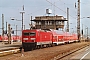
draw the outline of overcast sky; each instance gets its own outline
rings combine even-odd
[[[54,15],[64,16],[66,18],[67,15],[66,10],[68,6],[69,10],[69,15],[70,13],[69,17],[69,21],[71,21],[68,23],[72,23],[74,24],[70,24],[70,27],[71,32],[73,29],[71,29],[72,28],[74,28],[75,31],[77,24],[77,7],[75,9],[75,4],[76,2],[76,7],[77,5],[77,0],[0,0],[0,17],[1,15],[0,22],[0,28],[2,27],[2,23],[1,25],[2,19],[2,14],[4,14],[4,22],[6,22],[6,21],[11,24],[11,26],[15,31],[15,25],[18,25],[18,29],[21,29],[21,21],[11,21],[11,19],[9,18],[13,17],[18,20],[21,20],[21,16],[20,11],[22,11],[22,7],[24,4],[25,9],[24,20],[24,24],[26,27],[27,30],[29,27],[30,20],[30,16],[34,16],[33,17],[34,20],[35,16],[43,16],[47,15],[45,10],[48,8],[50,8],[52,10],[52,14],[50,15],[52,15],[56,14]],[[90,21],[90,19],[86,18],[82,18],[85,17],[90,16],[90,6],[89,8],[90,4],[90,0],[82,0],[80,4],[81,6],[80,12],[81,14],[81,19],[82,17],[80,24],[81,22],[81,30],[82,28],[82,24],[84,25],[83,27],[85,30],[85,26],[88,26],[90,29],[89,25]],[[1,28],[0,30],[0,35],[1,33]],[[5,24],[4,25],[5,27]]]

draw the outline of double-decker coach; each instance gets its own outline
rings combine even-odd
[[[64,44],[64,38],[63,40],[64,35],[63,37],[64,32],[59,30],[53,30],[51,29],[53,36],[53,44],[55,45]]]

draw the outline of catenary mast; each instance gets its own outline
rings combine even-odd
[[[77,30],[78,38],[80,41],[80,0],[78,0],[78,6],[77,17]]]

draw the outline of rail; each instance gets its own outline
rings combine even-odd
[[[57,56],[50,60],[59,60],[71,54],[84,48],[90,45],[88,43],[87,45],[80,47],[82,48],[77,48],[77,49],[65,52]]]
[[[9,55],[12,54],[19,53],[20,51],[20,49],[18,48],[13,49],[15,48],[12,49],[3,51],[0,51],[0,57],[3,56]]]

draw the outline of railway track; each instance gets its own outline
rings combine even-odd
[[[30,60],[28,59],[33,60],[61,60],[66,57],[75,52],[80,50],[81,49],[82,49],[87,46],[89,46],[90,43],[88,42],[84,42],[80,43],[75,43],[69,44],[58,46],[48,48],[38,49],[26,52],[22,52],[24,53],[22,54],[23,53],[13,54],[15,52],[11,53],[13,55],[9,55],[1,57],[0,58],[0,59],[5,60],[9,59],[10,60]]]
[[[14,42],[14,44],[6,44],[4,45],[3,43],[3,46],[1,42],[0,45],[0,57],[3,56],[10,55],[11,54],[15,54],[20,52],[20,47],[22,46],[21,43],[22,42]]]
[[[75,53],[75,52],[80,50],[90,45],[88,44],[86,45],[81,47],[74,50],[68,51],[57,56],[50,60],[60,60],[67,56],[69,56],[71,54]]]
[[[20,52],[20,48],[16,47],[7,47],[9,48],[4,48],[1,50],[0,51],[0,57],[3,56],[9,55],[12,54],[19,53]]]

